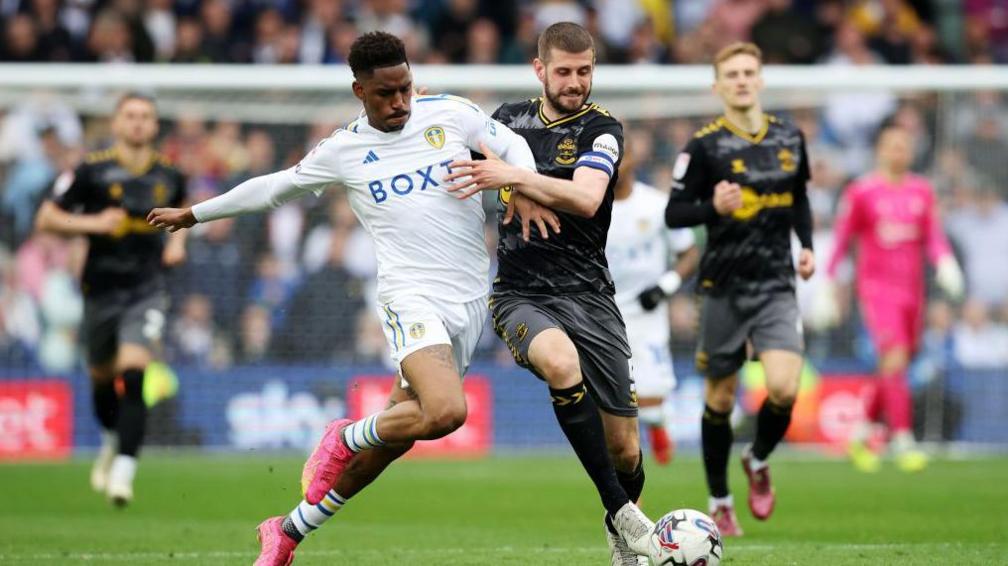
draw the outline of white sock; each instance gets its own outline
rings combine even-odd
[[[715,509],[721,506],[734,507],[733,501],[733,497],[730,493],[729,495],[722,497],[715,497],[711,496],[709,499],[709,509]]]
[[[917,445],[911,431],[902,431],[893,435],[891,442],[893,449],[896,453],[902,453],[912,449]]]
[[[760,471],[768,466],[767,462],[765,460],[761,460],[750,454],[750,470],[754,472]]]
[[[333,516],[347,501],[338,495],[334,490],[329,490],[320,503],[314,506],[303,500],[299,504],[288,516],[299,533],[304,536],[318,528]]]
[[[854,443],[866,443],[871,436],[873,428],[873,423],[867,421],[863,421],[856,424],[853,428],[850,441]]]
[[[115,457],[109,472],[109,485],[132,485],[135,475],[137,467],[137,459],[134,457],[120,454]]]
[[[664,414],[661,404],[657,406],[647,407],[639,409],[638,416],[639,421],[649,426],[663,426]]]
[[[118,446],[118,436],[115,430],[102,430],[101,435],[101,450],[117,450]]]
[[[355,453],[365,449],[384,445],[377,432],[377,422],[378,412],[355,422],[345,427],[343,431],[343,438],[348,447]]]

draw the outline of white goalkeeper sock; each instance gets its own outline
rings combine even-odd
[[[285,528],[289,523],[303,537],[317,529],[342,508],[346,500],[338,495],[334,490],[330,490],[318,505],[312,505],[303,499],[299,504],[289,515],[284,524]]]
[[[343,437],[347,446],[355,453],[365,449],[384,445],[377,432],[377,420],[378,414],[376,413],[346,426],[343,430]]]
[[[641,422],[649,426],[664,426],[664,412],[661,405],[647,407],[638,409],[638,417]]]

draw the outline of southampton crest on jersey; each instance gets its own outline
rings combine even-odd
[[[557,146],[558,153],[555,159],[556,163],[563,165],[568,165],[573,164],[576,160],[576,153],[577,147],[575,141],[571,138],[568,137],[563,139]]]
[[[426,129],[424,137],[428,143],[436,149],[440,149],[444,146],[445,140],[445,132],[442,126],[433,126]]]

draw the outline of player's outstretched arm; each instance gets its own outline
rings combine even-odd
[[[111,234],[120,228],[127,218],[126,212],[122,208],[111,207],[94,214],[78,214],[64,210],[48,199],[43,202],[36,216],[35,225],[37,230],[55,233],[66,236]]]
[[[586,217],[593,217],[604,197],[609,178],[606,173],[586,167],[576,169],[572,180],[564,180],[539,174],[534,171],[504,163],[486,144],[481,144],[481,151],[488,158],[480,161],[466,160],[455,161],[451,165],[452,173],[444,178],[453,183],[446,188],[450,192],[456,192],[460,198],[466,198],[479,191],[509,186],[534,201],[546,207]]]

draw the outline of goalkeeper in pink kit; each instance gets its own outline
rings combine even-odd
[[[913,141],[909,133],[897,126],[886,126],[880,132],[876,149],[877,170],[851,183],[845,192],[835,230],[835,247],[827,264],[827,277],[833,278],[851,243],[857,242],[856,274],[857,294],[863,318],[878,353],[878,378],[866,398],[865,412],[868,422],[859,427],[851,440],[850,455],[856,467],[864,471],[875,471],[879,466],[879,456],[867,446],[871,423],[884,420],[899,467],[906,471],[918,471],[926,466],[927,457],[916,449],[912,431],[912,399],[907,378],[907,368],[918,346],[926,303],[924,257],[935,267],[937,284],[954,299],[962,294],[963,278],[941,226],[934,191],[926,179],[908,172],[913,154]]]

